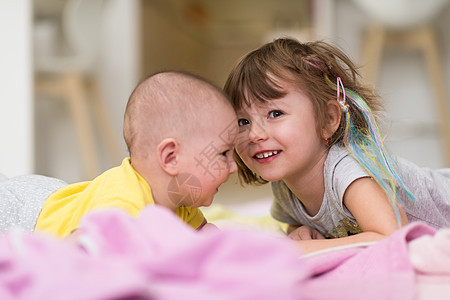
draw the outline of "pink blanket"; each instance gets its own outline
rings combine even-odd
[[[351,247],[327,252],[306,258],[307,265],[311,268],[312,276],[306,283],[308,294],[315,299],[341,299],[345,298],[364,299],[416,299],[416,284],[415,271],[409,259],[408,248],[408,242],[425,235],[434,235],[435,230],[423,224],[415,223],[407,226],[396,232],[387,238],[367,247]]]
[[[150,206],[142,211],[137,219],[115,210],[93,213],[85,218],[80,229],[80,239],[82,247],[76,247],[66,242],[42,236],[11,232],[0,237],[0,299],[151,299],[301,299],[299,285],[308,275],[303,261],[299,259],[298,249],[288,240],[258,232],[244,231],[211,231],[203,233],[194,232],[169,211],[156,206]]]
[[[292,241],[257,231],[231,229],[203,232],[194,232],[170,212],[157,206],[150,206],[142,211],[138,218],[132,218],[120,211],[111,210],[93,213],[85,218],[80,229],[80,246],[75,246],[63,241],[36,234],[32,235],[12,231],[0,237],[0,299],[119,299],[128,298],[151,299],[382,299],[417,299],[417,273],[430,274],[449,279],[450,275],[446,266],[450,266],[449,244],[450,233],[436,234],[436,230],[419,223],[408,225],[382,241],[366,247],[348,247],[301,258],[298,247]],[[434,258],[432,267],[423,257],[432,251]],[[435,243],[424,242],[432,248],[424,246],[423,239],[431,239]]]

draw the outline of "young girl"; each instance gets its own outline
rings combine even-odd
[[[239,129],[235,157],[239,167],[239,176],[246,184],[259,184],[271,182],[274,196],[271,213],[274,218],[289,225],[287,232],[292,239],[299,240],[305,252],[353,243],[375,241],[387,236],[401,226],[413,221],[423,221],[436,228],[450,226],[450,169],[434,170],[422,169],[411,163],[401,159],[395,160],[390,157],[384,146],[374,115],[382,109],[377,94],[361,83],[355,66],[345,54],[335,47],[323,42],[301,43],[292,39],[278,39],[251,52],[241,59],[231,72],[224,87],[238,115]]]

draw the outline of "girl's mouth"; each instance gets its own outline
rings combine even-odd
[[[259,159],[266,159],[275,156],[281,152],[280,150],[275,150],[271,151],[268,151],[260,152],[254,155],[254,158]]]

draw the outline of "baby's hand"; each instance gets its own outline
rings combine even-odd
[[[324,237],[321,233],[314,229],[308,226],[300,226],[294,230],[289,233],[288,236],[290,239],[297,240],[303,240],[320,239],[324,239]]]
[[[203,225],[199,230],[199,231],[203,232],[208,231],[212,231],[219,230],[219,229],[215,224],[211,223],[207,223]]]

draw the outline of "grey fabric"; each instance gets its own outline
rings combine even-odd
[[[8,179],[9,178],[5,175],[1,173],[0,174],[0,182]]]
[[[444,169],[436,169],[422,168],[406,160],[399,159],[399,164],[401,168],[405,182],[410,191],[415,197],[415,201],[406,201],[403,206],[410,222],[415,221],[423,221],[436,228],[450,227],[450,168]],[[402,199],[407,199],[404,192],[401,189],[399,192]]]
[[[367,172],[352,158],[344,147],[334,145],[330,150],[324,168],[324,176],[325,192],[321,208],[315,216],[310,216],[306,211],[300,201],[288,188],[282,181],[272,182],[272,188],[275,199],[271,209],[272,216],[279,221],[295,225],[302,224],[315,228],[323,234],[331,232],[340,225],[342,220],[356,221],[352,215],[343,204],[343,196],[348,186],[354,181],[359,178],[368,176]],[[434,170],[420,167],[399,157],[398,164],[404,178],[405,184],[415,197],[415,201],[405,201],[403,205],[409,221],[422,221],[436,228],[450,227],[450,169],[442,169]],[[406,194],[399,190],[402,199],[407,199]]]
[[[315,216],[310,216],[300,201],[288,188],[282,181],[272,182],[272,189],[275,199],[271,209],[271,213],[274,218],[282,222],[295,225],[302,224],[316,229],[320,232],[325,235],[341,225],[342,220],[348,219],[355,224],[357,222],[352,215],[345,207],[342,201],[343,195],[347,187],[355,180],[359,178],[368,176],[364,169],[351,158],[345,148],[337,147],[332,147],[329,152],[324,168],[324,184],[325,188],[323,201],[319,211]]]
[[[38,175],[23,175],[6,179],[4,175],[0,180],[0,231],[5,231],[16,228],[27,231],[33,231],[38,217],[42,207],[48,197],[53,193],[68,184],[59,179]]]

